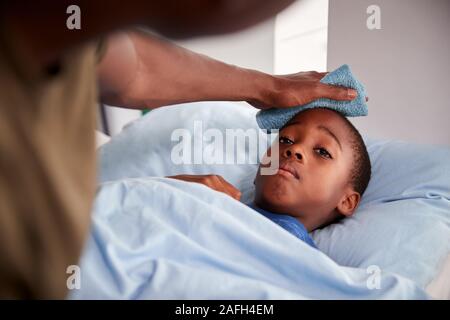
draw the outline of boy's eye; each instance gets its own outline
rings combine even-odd
[[[283,144],[293,144],[294,142],[288,138],[287,137],[283,137],[283,136],[279,138],[279,142]]]
[[[314,149],[315,152],[322,157],[332,159],[332,157],[330,153],[324,148],[318,148]]]

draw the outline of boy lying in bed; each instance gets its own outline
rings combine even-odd
[[[261,175],[261,164],[255,179],[255,187],[256,191],[254,202],[250,206],[302,240],[315,247],[314,243],[308,233],[314,230],[325,226],[341,218],[352,215],[358,205],[370,179],[371,171],[371,165],[366,147],[357,129],[343,116],[337,112],[323,108],[316,108],[301,112],[291,119],[279,132],[279,169],[275,175]],[[207,176],[179,175],[170,178],[202,183],[218,191],[224,192],[237,199],[240,199],[240,192],[221,177],[212,175]],[[270,155],[271,149],[266,154]]]

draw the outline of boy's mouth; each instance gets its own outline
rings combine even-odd
[[[293,165],[287,162],[285,162],[280,164],[278,173],[285,176],[292,177],[298,180],[300,179],[298,172]]]

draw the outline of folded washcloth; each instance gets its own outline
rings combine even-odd
[[[290,108],[273,108],[259,111],[256,116],[257,123],[261,129],[267,129],[270,133],[270,129],[279,129],[285,125],[288,121],[301,111],[312,108],[323,107],[335,110],[348,117],[365,116],[368,114],[368,110],[365,99],[366,97],[366,93],[364,87],[353,75],[348,65],[345,64],[328,74],[319,81],[323,83],[357,89],[358,97],[351,101],[338,101],[325,98],[321,98],[307,104]]]

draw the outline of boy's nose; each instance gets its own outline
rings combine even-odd
[[[288,149],[285,151],[285,155],[288,159],[289,158],[293,156],[298,160],[302,160],[303,158],[302,154],[297,150],[293,151],[295,150]]]

